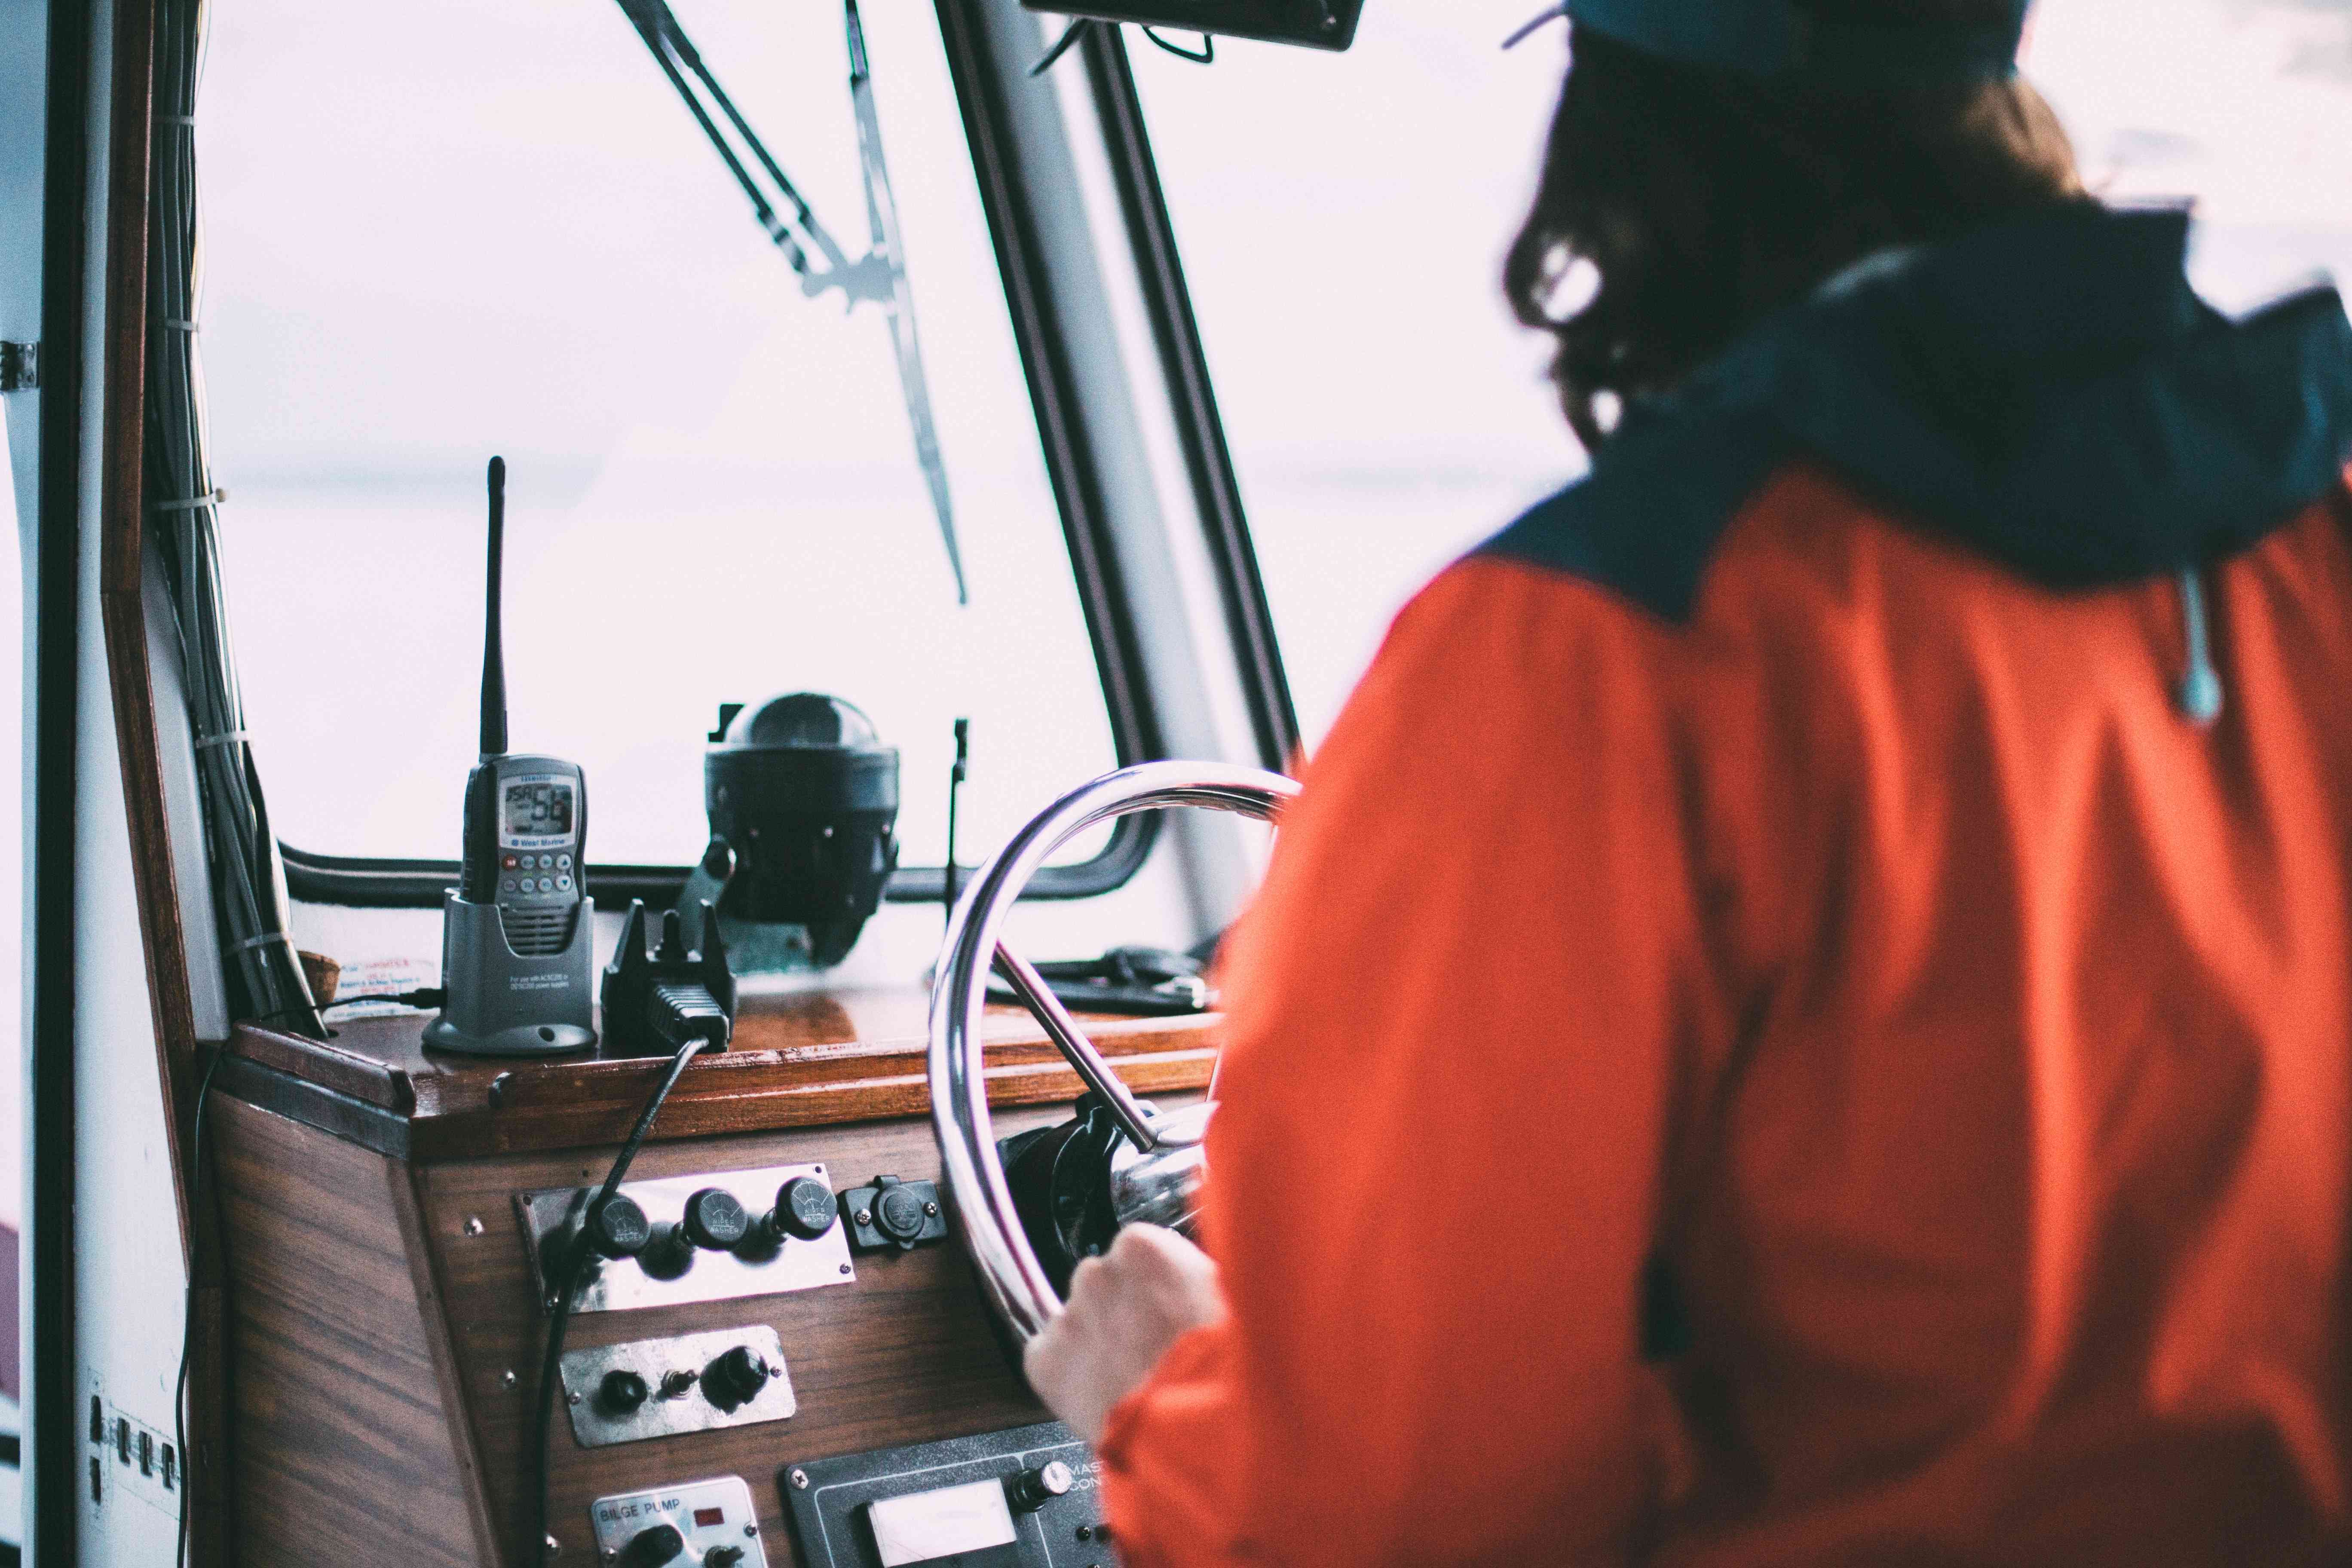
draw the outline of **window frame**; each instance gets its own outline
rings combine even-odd
[[[1023,185],[1003,96],[1014,87],[968,12],[976,0],[935,0],[938,17],[1007,308],[1094,657],[1118,766],[1167,756],[1130,606],[1088,429],[1072,394],[1065,332],[1045,273],[1036,206]],[[1089,86],[1111,154],[1130,249],[1152,321],[1156,343],[1264,765],[1279,771],[1297,753],[1297,730],[1234,472],[1122,42],[1113,29],[1097,28],[1087,42]],[[289,895],[304,902],[358,908],[437,908],[459,874],[456,859],[340,857],[308,850],[279,840]],[[1115,891],[1142,868],[1156,844],[1162,818],[1156,812],[1118,818],[1104,848],[1085,862],[1041,868],[1022,898],[1078,900]],[[583,867],[584,889],[601,908],[641,899],[656,908],[676,903],[692,868],[606,863]],[[910,867],[893,872],[883,895],[890,902],[940,902],[945,896],[945,867]]]

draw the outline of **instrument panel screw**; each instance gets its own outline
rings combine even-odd
[[[849,1276],[852,1272],[852,1266],[847,1263],[844,1263],[839,1266],[839,1273],[844,1276]]]
[[[856,1213],[854,1219],[856,1224],[860,1226],[870,1226],[872,1223],[872,1215],[870,1210],[861,1209]]]
[[[742,1532],[748,1537],[757,1537],[758,1528],[755,1522],[746,1522]]]
[[[512,1369],[508,1369],[502,1372],[500,1378],[501,1385],[508,1388],[515,1387],[519,1380],[516,1372]]]
[[[940,1212],[939,1205],[932,1202],[926,1202],[923,1205],[923,1211],[926,1215],[931,1217],[936,1217]]]
[[[583,1397],[578,1392],[571,1392],[567,1394],[567,1405],[575,1407],[583,1404]]]
[[[468,1237],[478,1237],[484,1233],[486,1226],[478,1215],[467,1217],[464,1223],[463,1233]]]
[[[791,1484],[797,1489],[807,1489],[810,1484],[809,1477],[803,1469],[794,1468],[790,1471],[789,1478]]]

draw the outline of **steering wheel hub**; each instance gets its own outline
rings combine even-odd
[[[1013,987],[1089,1089],[1095,1136],[1109,1162],[1110,1220],[1097,1215],[1083,1222],[1087,1230],[1135,1221],[1180,1226],[1189,1221],[1203,1169],[1202,1139],[1212,1103],[1159,1117],[1133,1096],[1032,966],[1001,942],[1002,923],[1030,878],[1063,844],[1097,825],[1135,812],[1181,806],[1223,811],[1270,821],[1298,794],[1298,784],[1279,774],[1223,764],[1166,761],[1120,770],[1073,791],[1031,821],[980,870],[954,911],[939,964],[930,1001],[929,1076],[933,1117],[951,1216],[993,1307],[1021,1342],[1034,1338],[1061,1309],[1060,1279],[1032,1244],[994,1136],[986,1097],[982,1026],[988,974],[992,968]]]

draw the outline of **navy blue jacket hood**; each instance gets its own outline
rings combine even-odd
[[[2050,587],[2084,588],[2192,569],[2242,550],[2340,485],[2352,451],[2352,326],[2334,289],[2314,289],[2236,322],[2203,303],[2184,275],[2189,215],[2181,210],[2112,211],[2086,202],[1969,235],[1945,246],[1876,256],[1757,328],[1667,397],[1635,405],[1585,479],[1538,506],[1485,548],[1593,577],[1671,618],[1685,615],[1716,541],[1744,501],[1785,461],[1810,455],[1906,521],[1946,535]]]

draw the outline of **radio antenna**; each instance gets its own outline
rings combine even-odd
[[[481,694],[480,752],[484,757],[504,755],[508,746],[508,715],[502,647],[501,576],[506,468],[502,456],[492,456],[488,468],[488,529],[485,640]]]

